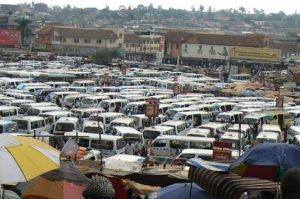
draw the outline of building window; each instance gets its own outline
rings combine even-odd
[[[89,39],[84,39],[84,43],[91,43],[91,40]]]
[[[122,46],[122,43],[119,43],[119,48],[123,47]]]
[[[79,43],[79,39],[78,38],[74,38],[74,43]]]
[[[184,52],[187,53],[188,51],[188,46],[186,44],[185,47]]]
[[[45,38],[42,34],[41,39],[41,40],[45,40]]]
[[[123,34],[121,33],[119,33],[119,37],[122,38]]]
[[[129,47],[129,45],[130,44],[126,43],[126,47]]]
[[[62,38],[62,41],[65,42],[66,42],[66,38]]]
[[[97,42],[99,44],[103,43],[102,42],[102,41],[98,39]]]
[[[179,44],[177,43],[176,45],[176,49],[179,49]]]
[[[115,42],[115,40],[110,40],[110,44],[116,43]]]

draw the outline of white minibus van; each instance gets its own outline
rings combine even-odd
[[[104,157],[107,157],[112,156],[118,154],[124,154],[125,152],[125,144],[124,140],[121,136],[117,136],[101,134],[101,146],[102,152]],[[77,144],[81,147],[83,147],[90,148],[96,150],[100,150],[99,134],[98,136],[98,134],[77,132],[66,132],[64,136],[76,138],[74,137],[78,136],[79,143]]]
[[[196,137],[184,136],[174,136],[162,135],[164,136],[159,136],[152,142],[151,149],[151,154],[159,156],[175,157],[179,155],[183,149],[193,148],[196,149],[212,149],[213,145],[213,142],[216,140],[213,138]]]

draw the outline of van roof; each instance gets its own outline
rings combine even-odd
[[[35,121],[44,120],[44,118],[40,116],[25,116],[23,117],[19,117],[12,120],[20,120],[31,121]]]
[[[128,133],[141,135],[143,134],[135,129],[136,128],[121,126],[116,126],[114,127],[118,132],[119,130],[119,133],[123,134]]]
[[[300,126],[292,126],[289,128],[295,131],[300,132]]]
[[[261,132],[257,135],[256,139],[262,138],[275,139],[277,140],[279,138],[279,134],[274,132]]]
[[[0,120],[0,125],[6,125],[11,124],[15,124],[15,122],[10,120]]]
[[[0,111],[6,110],[17,109],[21,109],[19,107],[11,106],[0,106]]]
[[[159,124],[163,126],[166,125],[176,126],[179,125],[184,124],[187,122],[180,120],[169,120],[165,122],[164,122],[161,124]]]
[[[242,131],[246,131],[251,128],[250,127],[248,124],[241,124],[241,129]],[[234,125],[229,127],[228,130],[228,131],[233,130],[239,130],[239,124],[234,124]]]
[[[41,111],[45,111],[50,110],[48,111],[55,110],[62,110],[62,108],[57,106],[40,106],[42,107],[39,106],[37,107],[31,107],[28,109],[36,109]]]
[[[215,138],[211,138],[199,137],[183,136],[173,135],[161,135],[156,138],[157,139],[163,139],[170,140],[187,141],[196,141],[211,142],[215,141]]]
[[[236,115],[241,115],[244,113],[237,111],[230,111],[226,112],[222,112],[217,115],[227,115],[231,116]]]
[[[59,110],[57,111],[51,111],[38,114],[41,115],[49,115],[56,116],[61,115],[72,114],[72,112],[70,111],[63,110]]]
[[[226,139],[239,140],[239,133],[235,132],[225,132],[221,137],[220,141],[222,141],[222,139]],[[241,137],[244,137],[243,133],[242,135],[241,133]]]
[[[211,122],[204,124],[199,127],[206,127],[215,129],[229,125],[227,124],[229,123],[224,123],[214,122]]]
[[[118,123],[122,123],[131,124],[129,123],[134,122],[134,118],[125,117],[127,118],[123,117],[119,117],[121,118],[117,118],[111,121],[111,123],[115,123],[113,122]]]
[[[79,131],[77,135],[77,132],[67,132],[63,135],[66,136],[72,136],[76,137],[78,135],[80,139],[80,137],[82,137],[87,139],[88,138],[95,140],[99,140],[99,134],[90,133],[80,132]],[[113,140],[124,139],[120,136],[110,135],[105,134],[101,134],[101,140]]]
[[[76,117],[62,117],[58,119],[57,122],[77,122],[80,120]]]
[[[203,114],[210,114],[210,113],[203,111],[188,111],[184,112],[180,112],[179,114],[188,115]]]
[[[275,131],[273,130],[281,132],[280,126],[278,125],[263,124],[262,129],[262,131]]]
[[[161,131],[165,131],[174,130],[174,128],[169,126],[161,126],[157,125],[155,126],[144,128],[144,130],[148,130]]]

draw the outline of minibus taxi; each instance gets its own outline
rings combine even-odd
[[[87,133],[92,133],[99,134],[99,129],[102,135],[104,132],[104,127],[102,123],[103,122],[98,122],[97,124],[97,121],[85,120],[87,121],[84,121],[82,128],[82,132]]]
[[[279,125],[273,125],[267,124],[263,124],[262,128],[262,132],[272,132],[278,134],[278,135],[280,142],[283,142],[284,140],[284,136],[281,130]]]
[[[141,132],[140,132],[133,128],[124,126],[114,126],[112,132],[113,135],[115,135],[123,137],[123,138],[126,143],[130,142],[131,143],[139,143],[143,145],[144,144],[144,140]]]
[[[1,119],[4,120],[10,120],[16,118],[20,116],[23,116],[22,111],[19,107],[9,106],[0,106],[0,111]]]
[[[161,135],[156,138],[152,143],[151,148],[151,154],[159,156],[175,157],[179,155],[183,149],[193,148],[196,149],[212,149],[213,145],[213,142],[216,140],[213,138],[196,137],[186,136],[179,136],[165,135]]]
[[[281,141],[281,139],[278,133],[272,132],[261,132],[257,135],[256,140],[256,142],[262,143],[263,142],[280,143]]]
[[[294,140],[295,136],[300,135],[300,126],[292,126],[288,129],[287,134],[287,140],[290,142]]]
[[[74,117],[60,117],[55,123],[52,134],[57,135],[64,135],[65,132],[69,132],[74,130],[76,131],[80,130],[79,119]]]
[[[216,121],[220,122],[233,123],[237,123],[241,120],[243,113],[238,111],[230,111],[228,112],[223,112],[218,114],[216,118]]]
[[[208,129],[210,132],[211,137],[220,138],[224,133],[230,126],[232,124],[227,123],[211,122],[204,124],[196,128],[201,129]]]
[[[109,157],[118,154],[124,154],[125,152],[125,144],[124,139],[120,136],[101,134],[101,149],[104,157]],[[95,150],[100,150],[99,134],[90,133],[76,132],[66,132],[64,136],[68,137],[72,137],[74,138],[78,136],[78,145],[81,147],[89,148]]]
[[[206,112],[202,111],[190,111],[186,112],[181,112],[177,113],[174,117],[175,120],[179,120],[186,121],[187,125],[187,127],[191,128],[194,127],[202,125],[207,123],[210,122],[211,118],[211,113]]]
[[[57,111],[53,111],[40,113],[39,116],[43,117],[45,119],[46,125],[51,125],[55,123],[59,118],[64,117],[72,117],[73,115],[71,111],[61,110]]]
[[[136,126],[134,118],[122,117],[118,118],[117,118],[111,121],[109,127],[110,125],[110,129],[112,129],[112,127],[117,126],[125,126],[134,128]]]
[[[116,111],[117,106],[119,106],[119,112],[121,112],[123,108],[124,107],[125,107],[128,102],[128,100],[124,99],[113,99],[109,100],[102,100],[99,105],[98,107],[104,108],[107,112],[112,112]]]
[[[115,120],[113,119],[124,117],[124,114],[120,113],[112,112],[106,112],[102,113],[99,114],[95,113],[94,113],[89,116],[89,120],[95,121],[99,121],[103,123],[104,127],[104,128],[105,133],[108,129],[109,130],[110,125],[111,121]]]
[[[145,114],[136,114],[134,115],[128,116],[134,118],[135,120],[135,124],[136,124],[135,128],[141,131],[142,130],[147,127],[150,127],[151,126],[149,121],[149,117],[145,116]],[[153,122],[153,125],[158,125],[166,121],[166,117],[164,115],[160,114],[159,113],[158,118],[157,116]]]
[[[109,96],[105,95],[98,95],[96,96],[89,96],[82,98],[80,105],[81,108],[85,108],[98,107],[98,105],[99,105],[101,101],[110,99]]]
[[[42,132],[49,132],[51,128],[51,126],[47,126],[44,118],[43,117],[35,116],[26,116],[22,117],[19,117],[15,119],[12,120],[17,123],[18,129],[18,133],[25,134],[29,134],[33,135],[35,132],[37,136],[39,134]]]
[[[18,132],[18,126],[16,122],[7,120],[8,121],[4,120],[0,120],[0,134],[7,133],[14,133]]]
[[[20,107],[22,110],[22,112],[26,113],[27,112],[29,108],[34,107],[40,107],[53,106],[57,106],[56,104],[49,102],[41,102],[39,103],[29,103],[21,104]]]
[[[27,112],[27,116],[37,116],[42,113],[47,112],[53,111],[57,111],[64,110],[60,107],[56,106],[42,106],[40,107],[33,107],[29,108]]]
[[[150,141],[148,140],[153,140],[159,136],[162,135],[175,135],[175,132],[173,127],[166,126],[162,126],[158,125],[157,126],[147,127],[149,128],[144,128],[142,133],[145,141],[145,144],[147,144],[146,142]]]
[[[162,126],[169,126],[174,128],[176,136],[177,135],[186,135],[186,134],[188,130],[187,125],[186,127],[186,123],[185,121],[175,120],[169,120],[160,124]]]
[[[213,158],[213,150],[209,149],[183,149],[182,152],[174,159],[185,159],[187,160],[193,158],[200,158],[204,160],[212,160]],[[233,159],[237,159],[238,158],[238,154],[237,151],[232,151],[232,157]]]

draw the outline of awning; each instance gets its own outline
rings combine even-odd
[[[263,180],[255,178],[249,178],[241,177],[236,174],[226,172],[218,171],[213,171],[205,169],[198,168],[192,165],[191,166],[189,172],[189,178],[201,187],[207,192],[213,196],[218,199],[228,199],[239,198],[242,193],[247,192],[249,196],[258,196],[261,194],[268,192],[275,195],[279,189],[280,184],[266,180]]]

